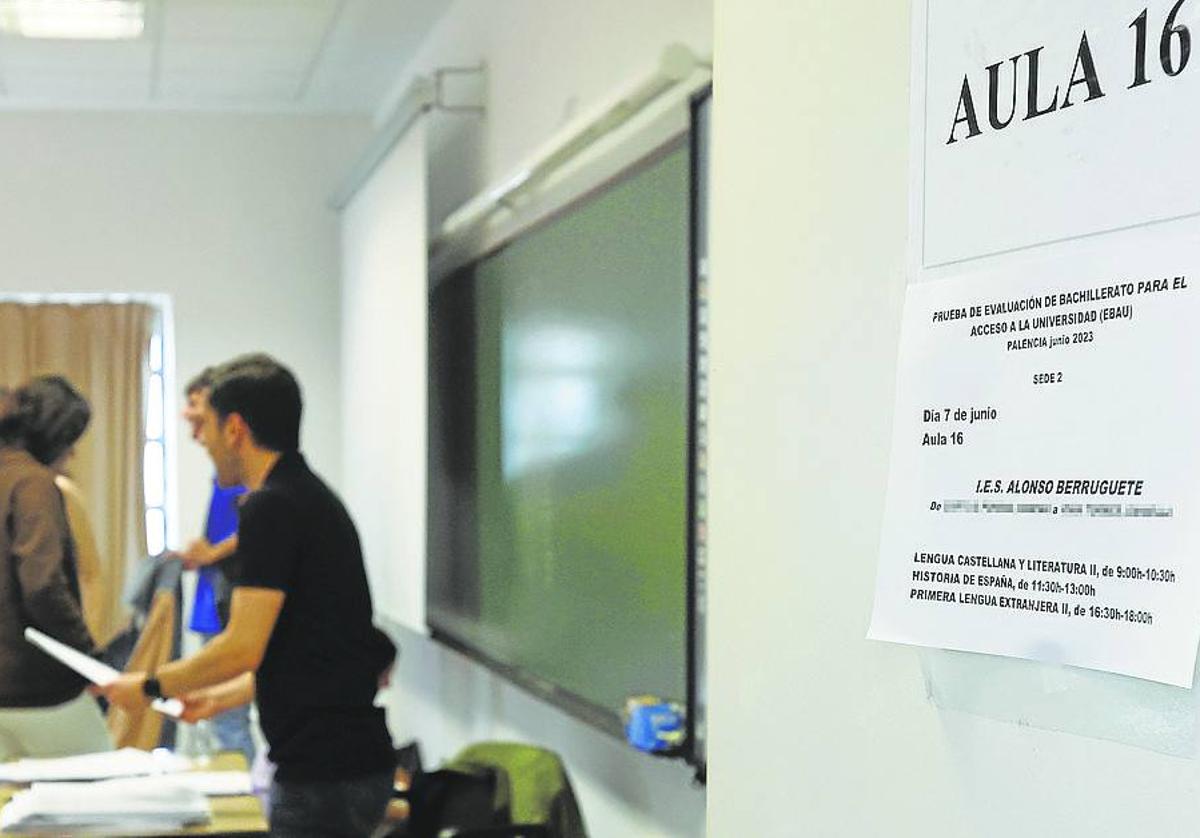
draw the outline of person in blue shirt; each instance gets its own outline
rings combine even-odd
[[[205,537],[194,541],[179,555],[187,570],[198,570],[198,587],[189,627],[193,631],[207,635],[217,634],[228,621],[228,608],[232,585],[239,575],[240,565],[237,556],[237,507],[246,488],[238,485],[223,489],[214,478],[206,523]]]
[[[204,537],[194,540],[182,551],[176,554],[186,569],[198,571],[195,597],[188,628],[210,639],[219,633],[229,622],[229,605],[233,587],[240,575],[240,563],[237,557],[238,503],[247,490],[241,485],[222,488],[214,476]],[[250,709],[247,703],[213,717],[213,727],[222,749],[242,751],[249,765],[254,764],[255,746],[250,727]],[[189,382],[185,389],[185,404],[182,415],[189,426],[193,440],[198,441],[202,418],[212,386],[212,368],[206,368]]]

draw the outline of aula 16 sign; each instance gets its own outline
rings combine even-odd
[[[1073,64],[1064,83],[1057,83],[1050,92],[1054,69],[1045,67],[1041,58],[1045,45],[1035,46],[1006,60],[987,65],[981,72],[964,74],[947,145],[982,135],[987,128],[1000,132],[1011,125],[1018,114],[1018,97],[1021,101],[1021,120],[1030,120],[1105,97],[1108,82],[1101,77],[1085,30],[1080,37]],[[1180,21],[1180,12],[1185,3],[1199,0],[1177,0],[1166,16],[1157,35],[1156,62],[1148,58],[1151,36],[1150,10],[1145,7],[1129,24],[1131,35],[1130,67],[1125,68],[1124,89],[1135,90],[1153,82],[1152,74],[1160,68],[1164,78],[1177,77],[1187,68],[1191,54],[1192,37],[1190,29]],[[986,121],[981,121],[976,103],[978,92],[986,89]]]

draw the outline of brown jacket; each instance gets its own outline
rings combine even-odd
[[[83,618],[74,552],[61,495],[54,482],[53,474],[21,449],[0,448],[0,639],[0,707],[48,707],[77,697],[85,683],[81,678],[24,640],[23,631],[29,625],[75,648],[90,654],[94,653],[94,645]]]

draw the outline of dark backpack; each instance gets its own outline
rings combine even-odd
[[[508,812],[499,810],[495,806],[496,776],[490,772],[471,774],[449,769],[442,769],[437,771],[416,774],[406,796],[410,805],[410,815],[406,834],[410,838],[439,838],[448,830],[469,830],[500,826],[509,823]]]

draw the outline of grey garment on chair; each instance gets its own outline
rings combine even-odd
[[[134,612],[133,620],[126,628],[112,639],[100,655],[103,662],[119,670],[124,670],[136,645],[152,606],[156,594],[160,591],[169,591],[173,593],[177,604],[182,603],[182,564],[178,561],[160,556],[145,558],[134,567],[127,580],[123,600]],[[181,609],[177,607],[175,611],[175,623],[172,630],[172,640],[171,659],[179,658],[182,632]]]
[[[123,599],[135,612],[138,616],[144,619],[149,612],[155,595],[159,590],[180,590],[183,569],[180,561],[160,555],[146,558],[135,566],[127,581]]]

